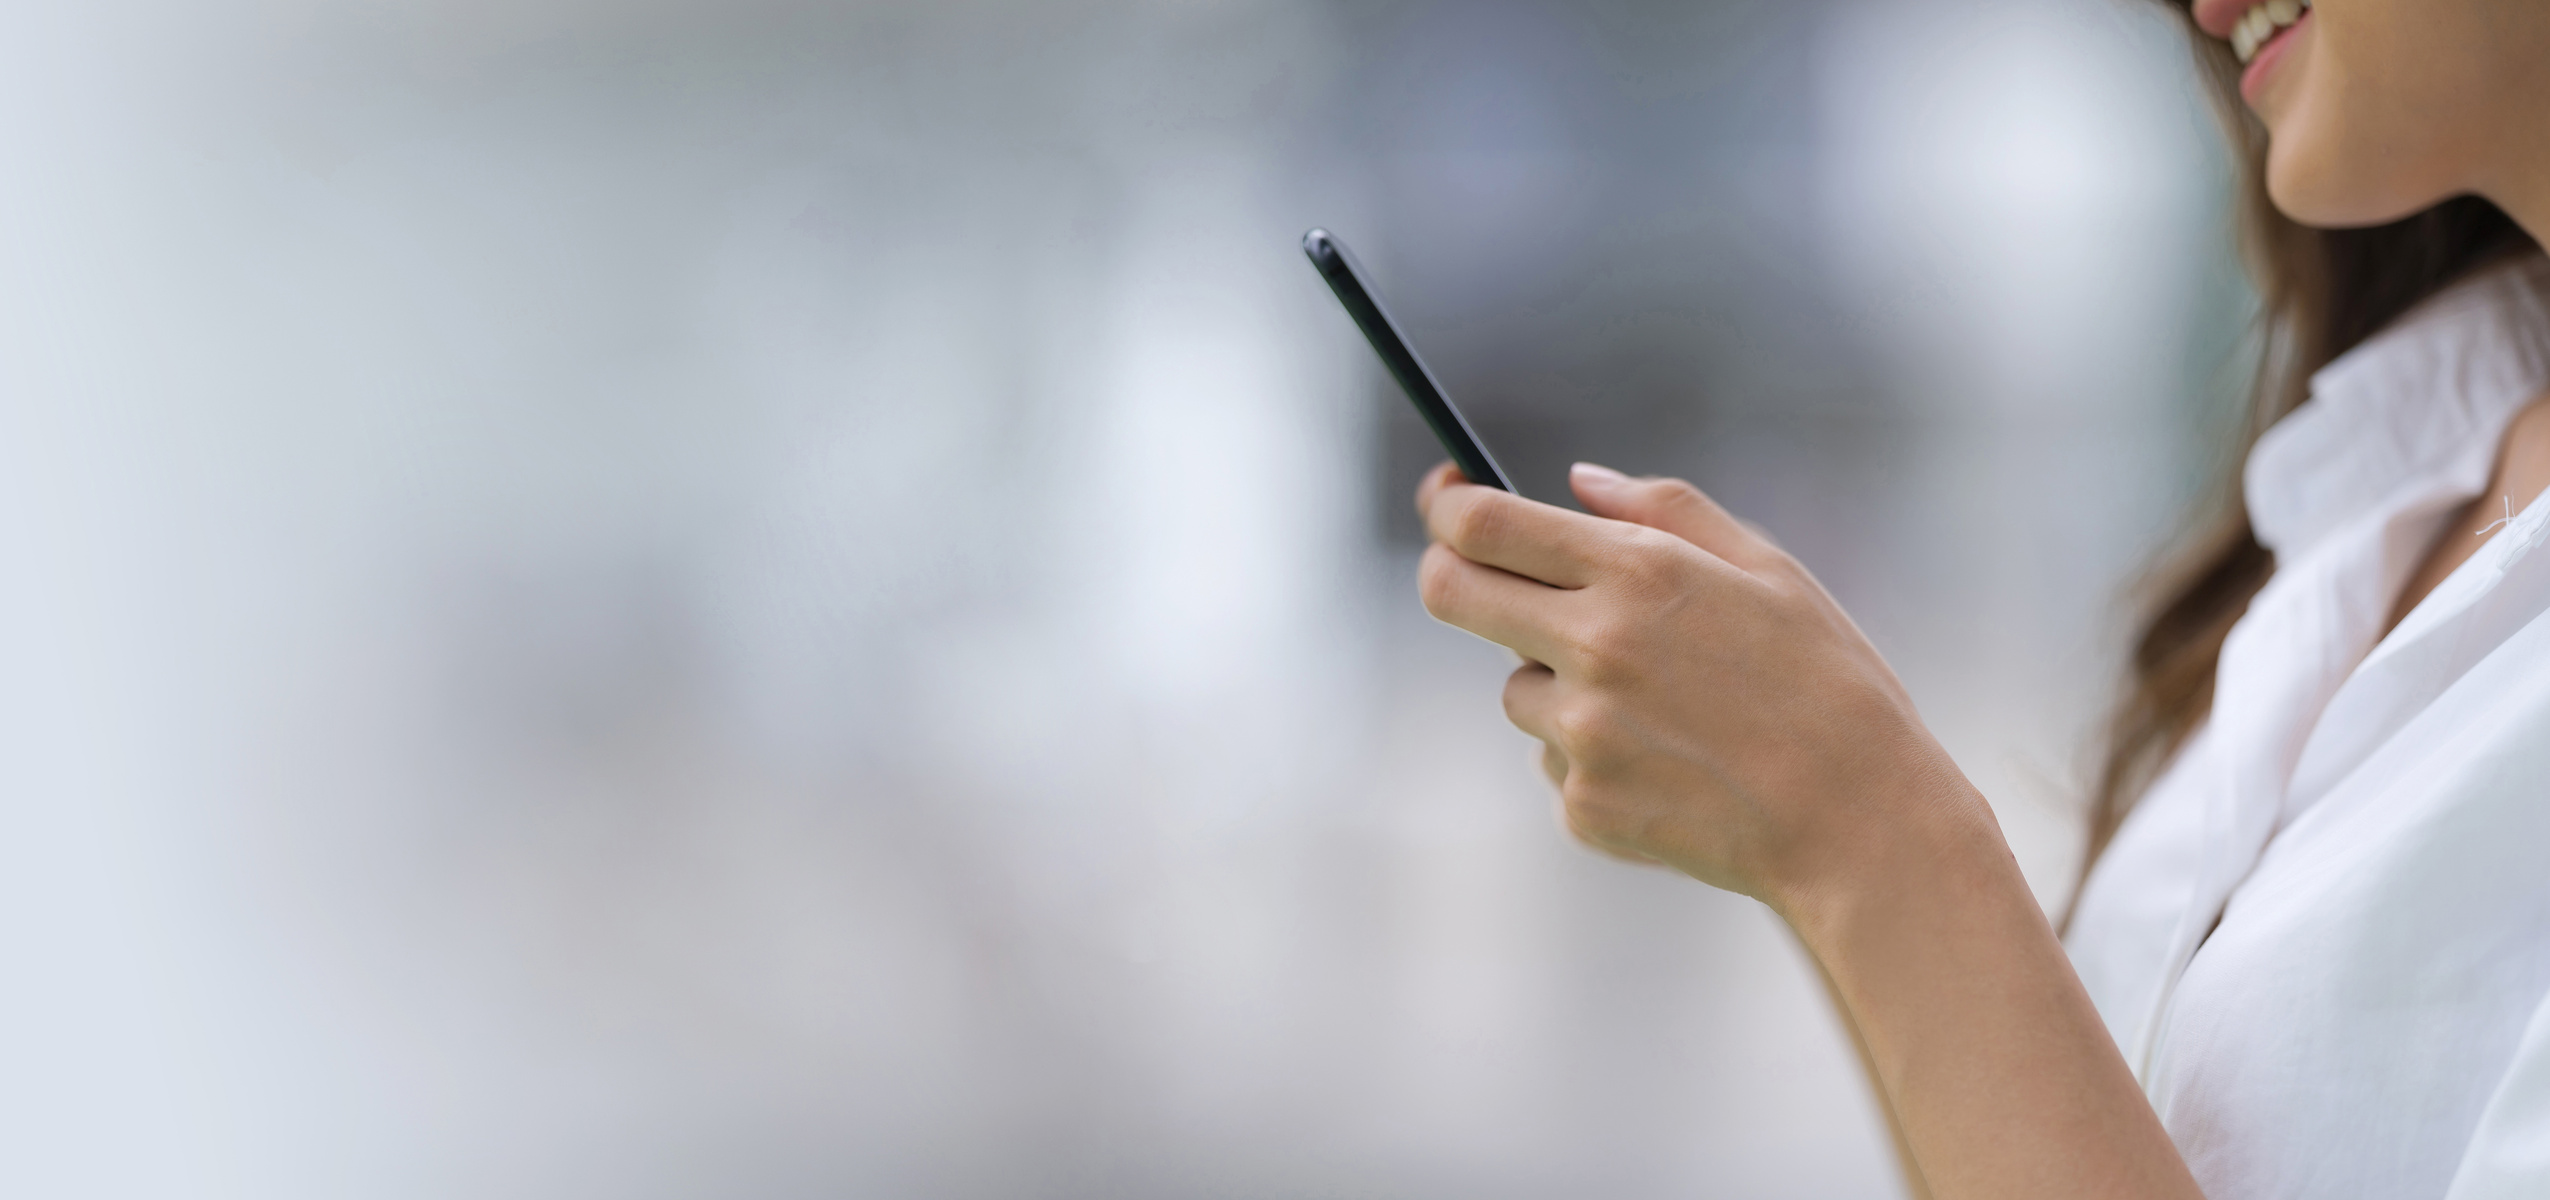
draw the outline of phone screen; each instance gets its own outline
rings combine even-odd
[[[1516,490],[1481,440],[1444,393],[1434,377],[1400,335],[1363,272],[1343,243],[1325,230],[1313,228],[1302,239],[1303,250],[1361,330],[1464,476],[1472,482],[1510,492]]]

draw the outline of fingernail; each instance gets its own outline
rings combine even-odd
[[[1591,484],[1608,487],[1627,482],[1627,477],[1622,473],[1607,467],[1587,462],[1577,462],[1571,466],[1571,475],[1573,479]]]

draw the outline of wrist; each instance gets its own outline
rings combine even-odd
[[[1777,896],[1775,905],[1823,969],[1848,1021],[1862,1037],[1868,1061],[1923,1178],[1937,1195],[2198,1197],[2197,1189],[2090,1001],[1978,794],[1949,768],[1947,777],[1883,799],[1887,819],[1858,853]]]
[[[2038,910],[1987,804],[1960,772],[1946,763],[1902,776],[1867,803],[1853,806],[1852,833],[1829,843],[1808,869],[1784,878],[1761,898],[1793,928],[1811,953],[1831,967],[1873,941],[1899,947],[1920,940],[1953,910],[1997,907],[2017,896],[2032,914]]]

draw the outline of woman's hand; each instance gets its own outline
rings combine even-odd
[[[1466,483],[1447,465],[1426,478],[1417,500],[1433,539],[1420,568],[1423,599],[1436,616],[1520,652],[1527,660],[1505,689],[1508,716],[1545,744],[1543,767],[1559,780],[1567,822],[1582,838],[1620,854],[1653,859],[1771,904],[1819,962],[1856,1031],[1929,1193],[1947,1198],[2202,1197],[2107,1034],[1980,798],[1929,734],[1883,659],[1803,568],[1688,485],[1578,466],[1571,480],[1590,517]]]
[[[1543,742],[1542,766],[1559,786],[1567,825],[1582,839],[1620,856],[1655,860],[1784,909],[1871,854],[1906,844],[1907,824],[1991,822],[1970,788],[1938,786],[1957,775],[1891,670],[1832,599],[1797,562],[1683,481],[1634,478],[1579,464],[1570,482],[1592,517],[1468,484],[1447,464],[1425,478],[1417,502],[1433,539],[1421,566],[1421,594],[1435,616],[1516,650],[1528,660],[1507,682],[1504,708],[1515,724]]]

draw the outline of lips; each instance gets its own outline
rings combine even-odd
[[[2232,24],[2227,34],[2217,34],[2230,42],[2239,61],[2244,64],[2251,64],[2268,44],[2276,40],[2282,32],[2296,25],[2312,9],[2309,0],[2268,0],[2248,7]]]
[[[2273,65],[2292,43],[2291,32],[2312,19],[2312,0],[2195,0],[2192,15],[2200,30],[2230,45],[2236,59],[2247,67],[2238,83],[2241,95],[2254,104]]]
[[[2296,44],[2298,33],[2314,19],[2307,10],[2294,25],[2271,34],[2266,43],[2255,50],[2238,84],[2240,95],[2254,108],[2259,104],[2266,82],[2291,47]]]

